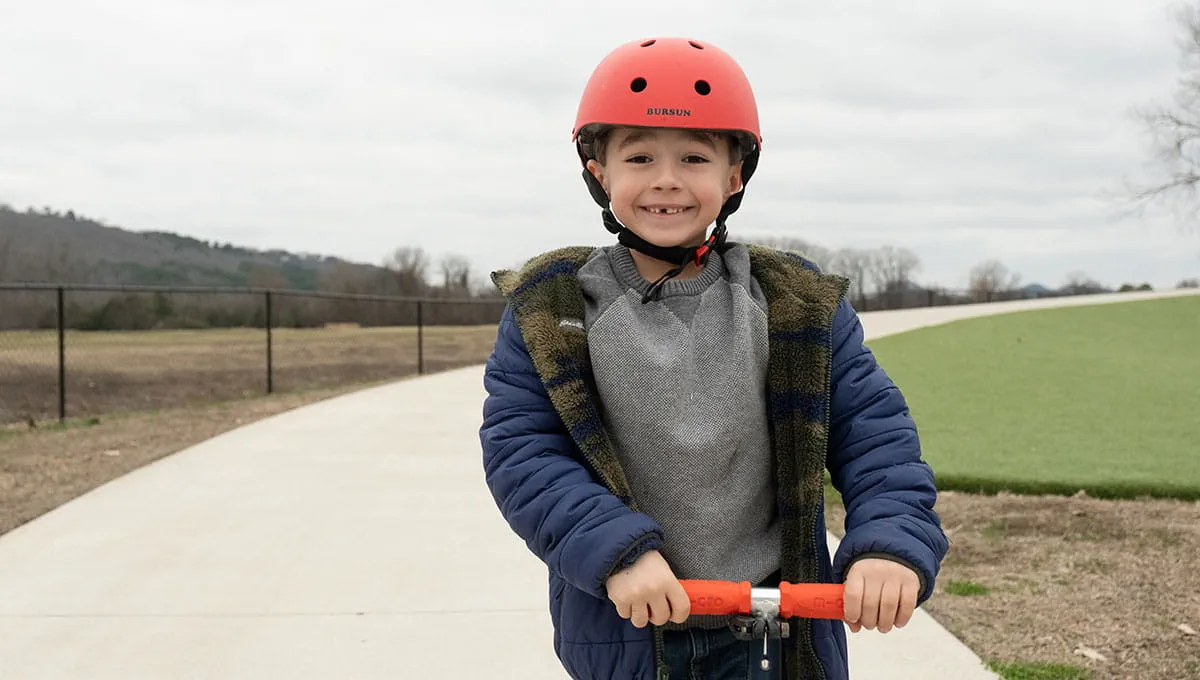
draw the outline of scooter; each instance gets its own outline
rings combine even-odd
[[[796,617],[842,620],[844,616],[844,588],[843,584],[780,583],[778,588],[757,588],[746,582],[699,580],[680,580],[691,602],[691,615],[729,615],[733,617],[730,624],[736,638],[743,640],[763,639],[763,658],[760,664],[764,671],[770,669],[767,653],[768,640],[790,637],[789,623],[784,619]]]

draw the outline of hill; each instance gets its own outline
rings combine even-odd
[[[281,250],[262,251],[202,240],[166,232],[135,232],[108,225],[69,212],[18,212],[0,205],[0,282],[33,282],[199,286],[255,286],[312,290],[344,289],[349,281],[379,280],[388,273],[384,268],[325,256],[292,253]]]

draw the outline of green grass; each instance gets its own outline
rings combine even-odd
[[[940,488],[979,492],[1052,493],[1069,494],[1082,490],[1100,498],[1152,496],[1200,500],[1200,295],[1180,298],[1022,312],[972,319],[877,339],[868,344],[907,397],[921,434],[925,457],[935,470]]]
[[[1074,666],[1061,664],[1031,663],[1003,663],[994,661],[987,664],[990,670],[998,674],[1005,680],[1089,680],[1092,676],[1088,670]]]

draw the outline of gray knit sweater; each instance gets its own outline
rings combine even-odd
[[[584,324],[604,420],[638,506],[666,529],[662,552],[678,578],[760,582],[779,568],[781,539],[775,511],[774,470],[765,404],[768,351],[767,303],[751,273],[748,252],[738,245],[721,255],[713,253],[697,278],[667,281],[660,299],[643,305],[641,299],[650,284],[638,271],[627,247],[616,245],[598,249],[578,273],[586,301]]]

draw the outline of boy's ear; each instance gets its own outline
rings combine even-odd
[[[744,161],[739,161],[731,170],[726,198],[739,192],[743,187],[741,176],[743,164]]]
[[[607,194],[608,192],[608,188],[603,167],[595,158],[587,161],[586,168],[596,179],[604,189]]]

